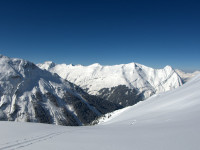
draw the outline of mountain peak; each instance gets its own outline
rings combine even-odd
[[[44,64],[54,67],[56,64],[52,61],[45,61]]]
[[[174,69],[169,65],[168,65],[164,67],[164,69],[168,69],[169,70]]]
[[[50,72],[55,73],[75,84],[81,87],[90,94],[94,95],[101,96],[101,98],[109,98],[113,97],[113,99],[118,99],[124,97],[127,101],[127,106],[129,100],[134,101],[138,101],[133,98],[134,97],[137,99],[144,99],[156,93],[163,92],[177,87],[182,85],[180,77],[176,73],[170,66],[166,66],[165,68],[161,69],[155,69],[133,62],[132,63],[109,66],[102,66],[98,63],[93,64],[88,66],[72,66],[68,65],[60,64],[55,65],[55,67],[49,69]],[[120,95],[122,96],[114,97],[121,92],[121,93],[125,93]],[[115,96],[111,96],[112,93],[115,93]],[[120,99],[119,102],[120,105]]]
[[[46,61],[42,64],[37,64],[38,67],[48,70],[51,68],[55,67],[56,64],[54,62],[50,61]]]
[[[1,80],[0,89],[0,99],[1,97],[0,106],[0,120],[6,120],[27,122],[35,122],[56,124],[63,125],[83,125],[89,124],[101,115],[114,110],[121,108],[120,106],[96,97],[90,95],[85,92],[79,87],[57,76],[46,70],[42,70],[34,64],[28,61],[21,59],[14,58],[10,58],[2,56],[1,58],[6,58],[6,62],[4,59],[0,59],[0,82]],[[48,66],[52,64],[51,62],[47,62]]]
[[[5,59],[10,59],[10,58],[1,54],[0,55],[0,59],[4,58]]]
[[[200,71],[196,71],[191,73],[187,73],[181,70],[177,69],[175,70],[178,74],[183,80],[183,82],[187,82],[192,78],[197,75],[200,74]]]
[[[90,66],[95,66],[93,67],[102,66],[98,63],[93,63],[95,64],[91,64]]]

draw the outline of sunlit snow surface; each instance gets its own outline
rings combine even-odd
[[[0,150],[20,149],[29,150],[37,150],[41,149],[56,150],[54,149],[61,150],[69,149],[78,150],[200,150],[200,119],[200,75],[197,76],[181,87],[174,90],[159,95],[155,95],[152,97],[131,107],[125,109],[124,111],[115,113],[110,119],[96,126],[80,127],[67,127],[50,125],[27,123],[0,122]]]
[[[186,82],[190,80],[192,78],[198,74],[200,74],[200,71],[197,71],[190,73],[183,72],[182,70],[175,69],[177,70],[175,70],[182,79],[185,83]]]
[[[129,88],[136,88],[143,93],[146,98],[155,93],[159,93],[163,92],[179,87],[182,83],[180,78],[174,70],[169,65],[162,69],[155,69],[136,63],[123,64],[110,66],[103,66],[97,63],[87,66],[77,65],[55,64],[49,61],[42,64],[37,64],[41,69],[45,69],[53,73],[56,73],[63,78],[79,86],[84,89],[87,89],[87,93],[94,95],[98,95],[100,90],[104,88],[110,88],[115,87],[120,85],[124,85]]]

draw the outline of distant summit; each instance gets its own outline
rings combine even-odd
[[[192,73],[188,73],[181,71],[183,70],[176,69],[176,71],[181,78],[182,78],[183,82],[183,83],[187,82],[192,78],[198,74],[200,74],[200,71],[196,71]]]
[[[51,68],[56,66],[56,64],[54,62],[50,61],[45,61],[47,62],[43,63],[47,65],[43,65],[43,69],[46,69],[47,70]],[[43,64],[38,64],[38,66],[42,65]]]
[[[42,64],[37,65],[42,69],[46,69],[51,72],[60,75],[64,79],[66,79],[75,84],[83,88],[88,93],[108,100],[112,102],[126,106],[132,105],[136,103],[141,100],[143,100],[149,97],[154,94],[167,91],[178,87],[182,84],[182,80],[176,72],[171,66],[167,66],[162,69],[155,69],[136,63],[123,64],[110,66],[103,66],[97,63],[87,66],[74,66],[63,64],[58,64],[52,67],[46,62]]]

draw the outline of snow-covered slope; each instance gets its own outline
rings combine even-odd
[[[191,73],[182,72],[184,71],[177,69],[175,70],[182,79],[184,83],[185,83],[198,74],[200,74],[200,71],[196,71]]]
[[[127,108],[121,113],[118,112],[111,120],[100,125],[87,127],[70,127],[54,126],[38,124],[18,123],[0,122],[0,128],[1,132],[0,137],[0,149],[4,150],[17,149],[27,150],[44,149],[52,150],[56,149],[63,150],[67,149],[80,150],[80,149],[87,150],[133,150],[133,149],[140,150],[200,150],[200,145],[199,141],[200,137],[200,92],[199,93],[200,85],[200,75],[197,75],[196,77],[177,89],[164,93],[155,95],[150,98],[135,105]]]
[[[130,123],[131,125],[131,119],[135,123],[145,122],[150,123],[160,123],[182,121],[187,121],[191,120],[195,121],[194,118],[198,119],[200,112],[200,91],[199,93],[200,85],[200,74],[199,74],[181,87],[178,88],[174,90],[159,94],[156,94],[147,99],[147,100],[140,102],[133,106],[125,108],[124,112],[123,110],[116,111],[112,113],[114,119],[109,118],[108,124],[109,123],[119,124],[124,124]],[[105,122],[107,122],[106,119]],[[122,112],[124,113],[119,113]],[[117,116],[119,117],[114,117]]]
[[[0,55],[0,120],[7,120],[18,121],[50,123],[54,124],[69,125],[77,125],[88,124],[94,120],[102,114],[112,111],[119,107],[111,103],[89,95],[77,86],[61,78],[57,74],[53,74],[45,70],[42,70],[32,63],[21,59],[12,59],[2,55]]]
[[[156,93],[164,92],[178,87],[183,84],[182,83],[180,78],[177,74],[170,66],[166,66],[165,68],[161,69],[155,69],[136,63],[125,64],[110,66],[103,66],[99,64],[93,64],[89,66],[76,65],[56,64],[52,62],[46,62],[43,64],[38,64],[39,68],[45,69],[51,72],[56,73],[65,79],[69,80],[69,81],[78,85],[91,94],[96,95],[114,102],[121,104],[125,106],[134,104],[139,101],[144,99]]]

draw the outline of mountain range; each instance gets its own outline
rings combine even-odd
[[[194,77],[199,74],[200,74],[200,71],[196,71],[191,73],[187,73],[181,70],[177,69],[175,70],[181,78],[183,83],[186,83],[187,82]]]
[[[1,132],[0,137],[0,149],[3,150],[20,149],[33,150],[44,149],[53,150],[57,149],[62,150],[69,149],[78,150],[82,149],[91,150],[100,150],[104,149],[111,150],[134,150],[132,149],[141,150],[199,150],[200,144],[199,145],[200,133],[200,122],[199,118],[200,110],[200,74],[195,77],[186,83],[184,85],[170,91],[154,95],[144,101],[141,101],[134,105],[112,112],[111,116],[109,115],[104,119],[103,123],[94,126],[72,127],[57,126],[44,124],[17,122],[0,121],[0,128]]]
[[[136,63],[123,64],[119,65],[107,66],[103,66],[97,63],[88,66],[76,65],[56,64],[52,62],[48,61],[44,63],[36,65],[42,69],[47,70],[53,73],[56,73],[63,78],[79,86],[87,92],[92,95],[94,95],[107,100],[123,106],[128,106],[133,105],[142,100],[146,99],[154,94],[164,92],[178,87],[182,85],[182,79],[172,67],[167,66],[162,69],[155,69]]]
[[[76,65],[56,64],[52,62],[47,62],[35,65],[34,63],[22,59],[6,57],[0,54],[0,120],[7,121],[30,122],[46,123],[51,124],[71,126],[90,125],[98,122],[99,118],[110,112],[120,109],[124,107],[133,105],[148,98],[153,95],[157,94],[177,88],[183,84],[183,80],[177,72],[172,67],[168,66],[162,69],[155,69],[136,63],[125,64],[110,66],[103,66],[99,64],[95,64],[88,66]]]
[[[36,122],[52,124],[77,126],[80,125],[87,125],[99,117],[103,114],[113,111],[117,109],[121,108],[121,106],[115,104],[104,100],[95,96],[90,95],[85,92],[80,88],[74,84],[64,79],[60,78],[57,74],[53,74],[45,70],[42,70],[32,63],[28,61],[20,59],[5,57],[7,56],[0,55],[0,120],[4,120],[24,122]]]

